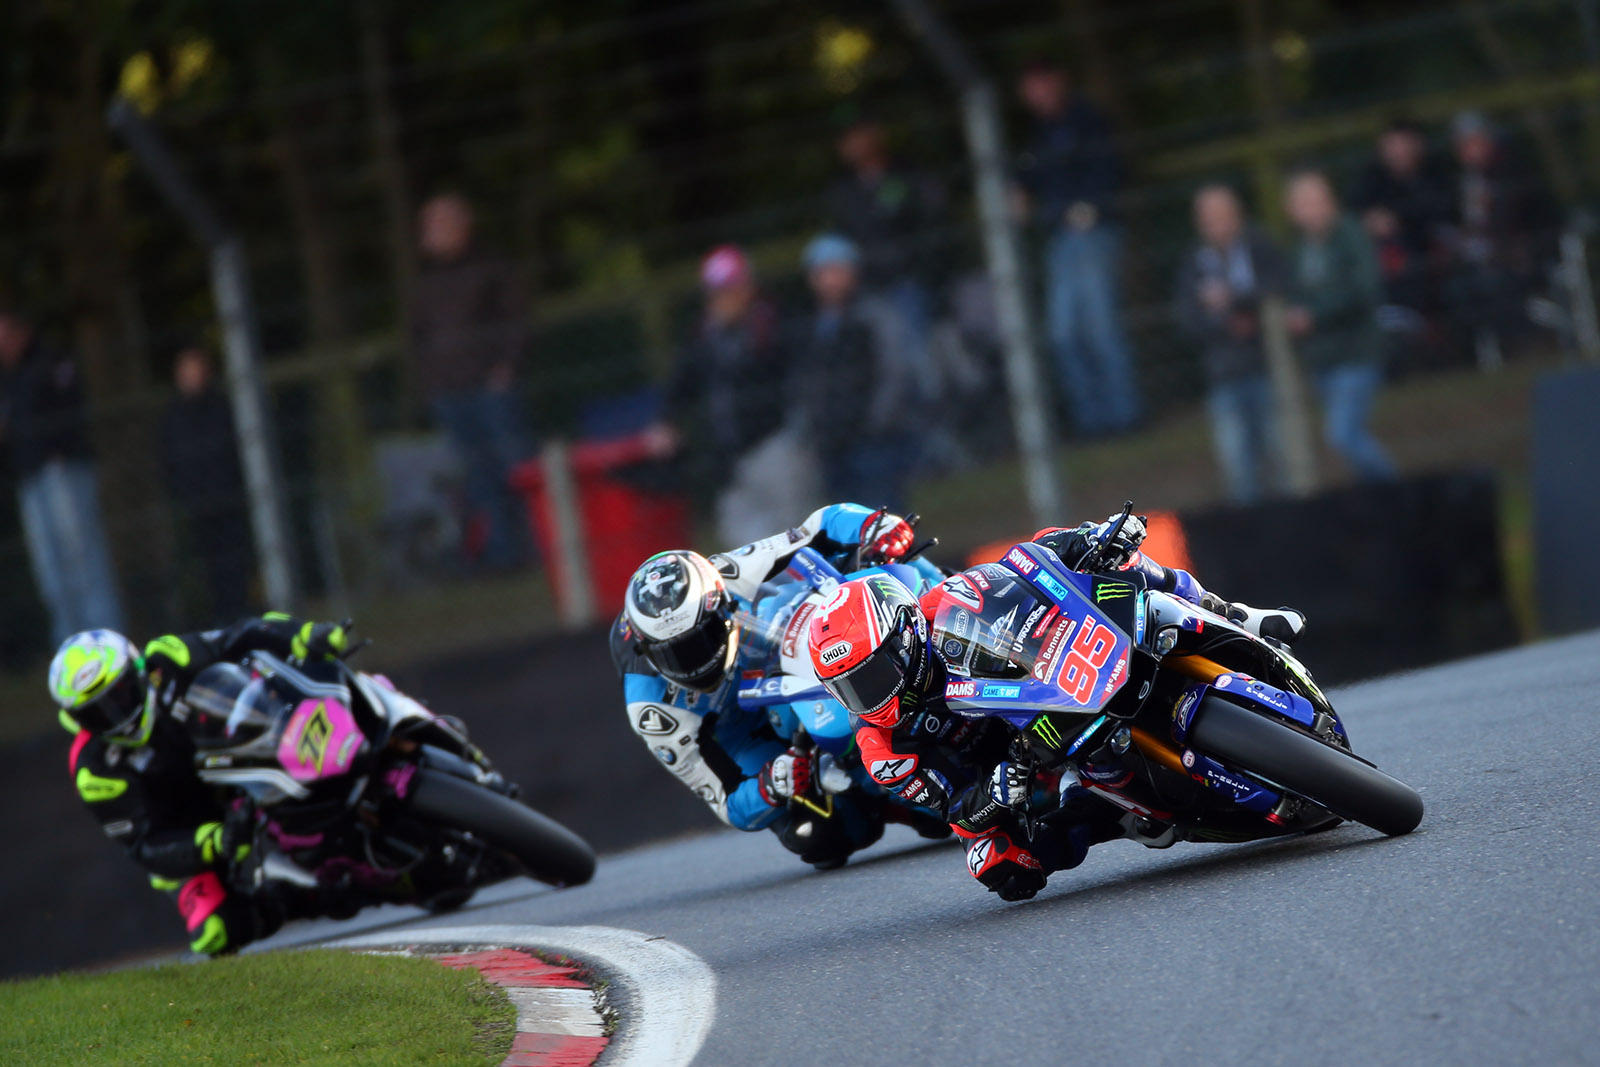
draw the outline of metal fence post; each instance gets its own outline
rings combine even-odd
[[[540,456],[545,492],[545,504],[556,550],[551,561],[552,576],[558,592],[558,609],[562,622],[570,628],[581,628],[596,619],[596,603],[580,511],[579,491],[571,468],[570,451],[565,441],[553,438],[544,448]]]
[[[987,265],[1001,337],[1013,422],[1029,505],[1036,525],[1062,522],[1066,507],[1065,494],[1055,462],[1047,394],[1039,369],[1018,238],[1008,202],[1006,154],[1000,110],[995,91],[965,47],[924,0],[891,0],[892,4],[959,92],[964,133],[974,172],[975,192]]]
[[[1316,457],[1302,378],[1298,368],[1285,316],[1286,306],[1281,296],[1272,293],[1261,302],[1262,334],[1273,391],[1275,414],[1278,426],[1282,469],[1287,490],[1294,496],[1307,496],[1315,492],[1317,487]]]
[[[293,547],[287,528],[284,491],[260,368],[260,346],[247,267],[240,241],[183,173],[161,139],[130,102],[118,96],[108,108],[107,123],[122,136],[171,207],[183,217],[210,251],[210,279],[223,334],[224,362],[264,594],[271,607],[287,611],[295,607],[298,597]]]

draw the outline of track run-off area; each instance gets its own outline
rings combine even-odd
[[[1588,634],[1353,686],[1332,693],[1358,752],[1422,792],[1428,812],[1416,833],[1390,840],[1355,824],[1310,837],[1234,846],[1182,844],[1161,852],[1120,841],[1096,848],[1081,868],[1059,874],[1035,901],[1006,905],[973,882],[955,845],[925,843],[899,828],[840,871],[812,873],[764,834],[712,833],[604,858],[593,884],[559,893],[523,882],[497,886],[457,913],[430,918],[402,908],[366,914],[351,923],[297,925],[268,946],[381,932],[399,942],[423,928],[548,927],[564,928],[555,949],[583,958],[582,928],[607,927],[592,964],[618,976],[613,997],[629,1062],[685,1063],[683,1047],[652,1054],[627,1038],[660,1010],[710,1018],[676,1028],[704,1039],[693,1062],[710,1065],[1131,1063],[1360,1064],[1600,1063],[1600,633]],[[668,943],[689,964],[630,983],[621,930]]]

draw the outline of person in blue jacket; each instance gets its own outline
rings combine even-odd
[[[884,511],[847,503],[820,508],[797,527],[728,552],[705,557],[689,550],[666,551],[648,559],[630,579],[625,606],[611,630],[611,653],[621,676],[630,726],[664,767],[704,800],[723,823],[744,831],[771,830],[787,848],[821,869],[837,866],[881,835],[884,819],[907,823],[926,837],[947,837],[949,828],[938,816],[889,800],[852,759],[835,762],[795,743],[802,722],[791,703],[740,702],[740,689],[765,673],[788,631],[801,626],[795,658],[806,660],[802,618],[796,608],[811,589],[800,582],[776,583],[798,551],[808,547],[845,572],[902,561],[915,539],[910,521]],[[843,833],[815,833],[816,821],[792,814],[790,799],[806,793],[817,776],[840,810]],[[941,571],[923,560],[908,563],[930,584],[943,580]],[[844,728],[844,709],[833,707]],[[852,782],[862,788],[843,793]],[[849,744],[849,728],[839,732]]]

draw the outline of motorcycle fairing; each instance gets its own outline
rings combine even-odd
[[[277,749],[278,760],[294,779],[303,782],[341,775],[349,770],[364,739],[349,708],[343,702],[333,699],[307,699],[299,703],[290,714]]]
[[[1081,715],[1099,712],[1126,683],[1133,641],[1126,628],[1095,604],[1097,598],[1116,604],[1128,627],[1142,629],[1141,592],[1134,583],[1070,571],[1044,547],[1027,541],[1010,549],[999,563],[975,568],[967,585],[981,592],[977,607],[964,595],[944,596],[936,612],[933,638],[951,670],[944,697],[951,709],[963,714],[1001,718],[1025,730],[1045,712]]]

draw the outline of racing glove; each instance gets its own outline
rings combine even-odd
[[[788,799],[809,789],[813,770],[812,757],[795,749],[791,749],[766,764],[758,778],[758,788],[763,799],[769,806],[778,807],[786,803]]]
[[[861,558],[864,565],[872,566],[895,562],[905,556],[912,548],[915,537],[914,527],[915,517],[906,519],[879,508],[864,521],[861,533]]]
[[[291,656],[303,662],[318,659],[337,658],[349,648],[349,631],[353,626],[353,620],[347,619],[339,623],[309,622],[305,623],[291,641]]]
[[[991,776],[988,786],[989,795],[998,804],[1014,810],[1022,810],[1027,806],[1031,787],[1031,776],[1022,767],[1008,761],[1003,761],[996,766]]]
[[[1147,535],[1145,516],[1129,515],[1114,538],[1107,545],[1106,541],[1121,515],[1114,515],[1104,522],[1097,525],[1090,531],[1090,538],[1105,546],[1101,556],[1102,565],[1114,568],[1125,567],[1138,552]]]
[[[245,821],[231,817],[223,822],[206,822],[196,829],[194,840],[202,863],[214,867],[241,862],[249,856],[253,846],[253,827]]]

